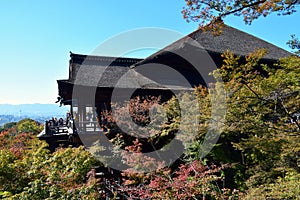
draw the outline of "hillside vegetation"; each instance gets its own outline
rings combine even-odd
[[[295,114],[300,113],[300,58],[295,56],[283,59],[275,66],[268,66],[260,63],[260,58],[267,52],[259,50],[246,57],[244,64],[240,64],[240,59],[229,52],[223,54],[224,62],[223,66],[211,75],[220,77],[225,81],[223,86],[218,82],[209,89],[200,87],[195,90],[200,107],[193,106],[195,102],[188,96],[184,96],[185,105],[197,110],[199,114],[199,125],[186,127],[185,131],[189,132],[196,128],[197,133],[190,146],[186,147],[186,153],[179,158],[175,163],[166,166],[162,163],[154,170],[141,173],[140,169],[153,168],[153,158],[145,156],[143,152],[151,150],[148,142],[159,148],[170,141],[178,131],[182,118],[178,104],[175,98],[164,104],[163,108],[167,111],[167,121],[161,130],[155,130],[148,139],[141,139],[133,134],[128,136],[116,127],[111,115],[107,112],[107,137],[117,146],[129,152],[135,152],[134,156],[124,152],[120,154],[117,150],[112,152],[112,157],[127,165],[128,169],[122,171],[120,180],[110,177],[104,179],[96,178],[92,167],[102,165],[101,161],[107,165],[107,158],[101,157],[97,159],[82,147],[76,148],[58,148],[53,154],[48,150],[45,142],[38,140],[35,136],[41,130],[41,126],[32,120],[27,119],[14,124],[7,125],[0,135],[0,197],[10,199],[103,199],[107,196],[112,199],[117,197],[124,199],[300,199],[300,122],[295,119]],[[217,110],[226,109],[226,120],[218,142],[206,157],[202,157],[202,148],[201,144],[207,132],[214,98],[224,93],[218,93],[218,86],[226,89],[226,108],[217,103]],[[130,110],[131,114],[136,122],[143,125],[149,123],[149,117],[142,116],[142,120],[137,114],[149,108],[158,99],[150,99],[135,110]],[[107,150],[98,145],[89,150],[94,153]],[[143,167],[137,162],[144,159]],[[187,138],[182,138],[183,145]],[[190,118],[194,117],[191,111]],[[130,102],[135,105],[137,101]],[[122,118],[122,112],[118,113]]]
[[[88,172],[92,169],[91,167],[98,164],[96,160],[86,151],[82,147],[78,148],[70,148],[58,149],[55,153],[50,153],[45,142],[37,139],[36,135],[43,127],[31,119],[26,119],[17,123],[17,124],[2,131],[0,135],[0,198],[3,199],[96,199],[100,196],[97,190],[96,180],[93,176],[87,177]]]

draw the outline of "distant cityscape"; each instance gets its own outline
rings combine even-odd
[[[66,113],[69,112],[69,107],[65,106],[60,107],[59,105],[55,104],[22,104],[18,105],[4,104],[0,104],[0,126],[2,126],[7,123],[12,122],[17,122],[23,119],[28,118],[32,119],[41,123],[43,123],[47,120],[51,119],[53,117],[60,118],[60,117],[64,118],[66,117]]]

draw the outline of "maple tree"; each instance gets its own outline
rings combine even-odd
[[[101,164],[82,147],[78,148],[60,148],[52,154],[47,148],[48,144],[39,140],[36,136],[36,132],[41,131],[41,127],[33,120],[26,119],[20,121],[13,126],[4,130],[0,134],[0,198],[3,199],[99,199],[100,195],[97,189],[101,189],[95,176],[87,176],[94,165],[99,165]],[[26,126],[28,130],[24,129]]]
[[[251,24],[253,20],[254,20],[260,17],[265,17],[273,13],[280,15],[289,15],[296,12],[296,5],[300,2],[297,0],[218,0],[214,1],[206,0],[185,0],[187,6],[182,10],[183,16],[188,22],[191,21],[198,22],[201,28],[202,27],[207,24],[211,24],[213,26],[218,25],[219,22],[227,16],[233,15],[238,16],[242,16],[246,24]]]
[[[224,141],[233,145],[233,147],[241,153],[240,162],[243,171],[239,172],[241,184],[240,187],[248,188],[246,197],[250,199],[255,197],[252,195],[259,190],[263,193],[259,198],[276,197],[285,197],[294,198],[298,195],[289,191],[296,190],[294,181],[299,181],[299,155],[300,151],[299,140],[299,122],[292,120],[294,114],[299,112],[300,89],[299,85],[300,75],[300,59],[296,56],[282,59],[274,66],[263,64],[260,60],[266,52],[265,50],[259,50],[246,57],[246,63],[240,64],[240,57],[236,56],[229,52],[223,53],[224,61],[223,66],[218,70],[226,80],[225,86],[229,93],[227,104],[228,111],[226,116],[227,120],[226,126],[223,132]],[[279,182],[284,185],[291,184],[289,189],[286,188],[275,192],[274,187],[279,188]]]

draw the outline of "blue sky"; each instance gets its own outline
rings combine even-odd
[[[33,0],[29,1],[3,0],[0,3],[0,59],[1,74],[0,83],[0,103],[20,104],[25,103],[54,103],[57,96],[57,79],[64,79],[68,77],[68,69],[69,51],[81,54],[90,54],[97,46],[113,36],[134,29],[148,27],[158,27],[173,30],[185,35],[197,29],[197,24],[184,22],[180,12],[184,4],[184,0],[130,0],[126,1],[106,0],[97,0],[77,1],[66,0],[62,1],[56,0],[49,1]],[[289,50],[286,43],[292,33],[300,37],[300,7],[299,12],[291,16],[279,17],[275,15],[257,20],[250,26],[244,24],[241,18],[235,17],[226,18],[225,23],[261,38],[281,47]],[[105,52],[108,56],[111,52]]]

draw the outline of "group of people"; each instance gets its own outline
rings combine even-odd
[[[72,120],[71,114],[69,113],[67,113],[65,121],[62,117],[58,119],[56,117],[52,117],[52,119],[48,121],[48,126],[53,127],[62,126],[66,126],[70,127]]]
[[[53,116],[51,120],[49,120],[50,126],[63,126],[65,121],[64,122],[63,118],[59,118],[58,121],[56,117],[54,118]]]
[[[48,130],[51,129],[59,129],[59,127],[67,126],[69,128],[74,128],[73,125],[74,125],[74,121],[76,117],[76,112],[74,118],[72,117],[71,113],[67,113],[66,116],[66,117],[64,120],[62,117],[58,119],[56,117],[52,117],[49,121],[46,121],[46,125]],[[108,131],[107,127],[108,121],[107,116],[101,113],[101,115],[96,117],[102,131],[106,132]]]

